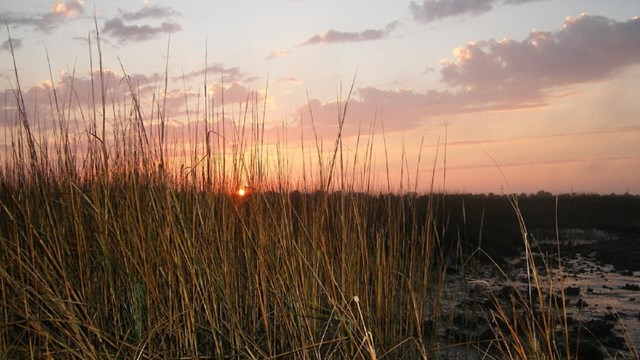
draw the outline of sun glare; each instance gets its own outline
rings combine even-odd
[[[247,192],[245,188],[240,188],[237,193],[239,195],[237,196],[243,197],[248,194],[247,193]]]

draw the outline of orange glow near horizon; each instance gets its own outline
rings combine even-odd
[[[248,192],[246,188],[242,187],[237,191],[237,195],[241,197],[243,197],[249,194],[248,193]]]

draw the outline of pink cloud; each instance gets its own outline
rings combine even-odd
[[[355,135],[363,131],[368,131],[361,124],[367,125],[374,121],[378,122],[377,131],[381,130],[382,122],[386,132],[393,132],[413,129],[425,123],[435,116],[520,108],[541,106],[541,103],[503,103],[491,98],[491,94],[486,95],[475,92],[461,91],[440,91],[432,90],[422,93],[409,89],[390,90],[371,87],[362,87],[357,90],[348,105],[347,118],[343,131],[345,136]],[[302,105],[293,111],[290,118],[301,119],[310,124],[309,108],[311,109],[317,130],[321,133],[329,135],[334,134],[338,124],[338,105],[335,101],[323,102],[317,99],[311,99],[308,104]],[[309,124],[307,131],[311,129]]]
[[[532,31],[527,39],[520,41],[506,39],[499,41],[492,40],[475,42],[455,50],[455,60],[445,60],[441,73],[443,81],[450,86],[465,89],[467,94],[479,100],[503,103],[523,103],[544,101],[553,96],[552,90],[565,86],[602,80],[631,65],[640,63],[640,18],[635,18],[625,22],[619,22],[600,16],[581,15],[577,18],[567,18],[562,29],[552,32]]]
[[[71,0],[64,3],[60,3],[62,2],[57,1],[52,8],[51,13],[54,14],[66,17],[73,16],[84,13],[84,6],[82,0]]]
[[[67,72],[62,72],[54,84],[48,81],[23,89],[23,97],[30,122],[36,122],[39,129],[45,131],[53,128],[57,122],[57,115],[52,109],[56,109],[53,91],[57,93],[58,104],[64,109],[65,117],[69,117],[79,130],[85,129],[91,119],[94,101],[99,109],[101,105],[101,95],[104,91],[107,110],[107,118],[110,123],[123,120],[123,116],[133,116],[120,113],[122,106],[131,109],[132,99],[130,84],[140,105],[140,111],[145,122],[157,122],[162,111],[165,120],[187,121],[188,109],[193,114],[199,114],[195,106],[202,106],[202,94],[189,90],[170,88],[164,93],[164,74],[128,74],[126,78],[118,71],[105,69],[103,73],[104,84],[102,85],[99,69],[86,76],[73,75]],[[223,103],[228,106],[229,115],[238,112],[232,105],[250,103],[264,100],[264,93],[253,90],[237,82],[229,83],[209,85],[207,95],[210,102],[218,110]],[[5,116],[0,117],[0,127],[15,126],[18,110],[13,89],[0,91],[0,109],[6,109]]]
[[[429,116],[429,102],[423,102],[429,97],[406,90],[395,91],[389,90],[382,90],[368,87],[358,89],[348,104],[345,121],[342,130],[345,137],[368,133],[372,124],[377,121],[376,132],[380,131],[383,122],[386,131],[394,131],[415,127]],[[291,118],[296,120],[295,126],[289,127],[289,133],[298,133],[303,130],[305,134],[317,133],[320,138],[330,139],[335,137],[338,131],[339,117],[342,113],[344,104],[339,104],[335,101],[323,102],[318,99],[310,99],[307,104],[302,105],[294,110],[291,114]]]
[[[250,103],[257,99],[259,101],[264,99],[261,93],[244,86],[238,83],[231,83],[233,84],[223,86],[220,84],[209,86],[209,95],[214,102],[214,106],[220,106],[224,103],[226,105],[249,102]]]
[[[67,113],[80,128],[87,126],[81,122],[90,120],[88,111],[94,102],[93,97],[95,93],[95,104],[101,104],[101,94],[104,88],[105,101],[108,108],[131,100],[130,90],[127,83],[121,74],[113,70],[105,69],[103,73],[104,84],[102,84],[99,70],[94,70],[90,76],[74,76],[66,72],[61,73],[60,77],[53,85],[49,80],[22,90],[23,97],[30,121],[37,121],[39,127],[43,130],[49,129],[55,125],[55,116],[52,112],[52,104],[55,109],[53,90],[56,91],[59,105],[71,113]],[[140,74],[130,74],[128,78],[137,95],[142,101],[143,111],[152,111],[149,99],[153,98],[153,92],[160,93],[156,87],[162,77],[156,74],[148,76]],[[0,118],[0,126],[10,126],[14,125],[17,112],[16,98],[13,90],[8,89],[0,92],[0,107],[8,111],[7,116]],[[184,100],[184,93],[179,96]]]
[[[206,130],[210,130],[210,141],[219,142],[222,146],[222,141],[226,142],[227,146],[246,140],[246,136],[250,136],[251,132],[248,128],[243,129],[242,125],[228,117],[222,118],[220,117],[213,121],[206,122],[203,120],[189,121],[191,122],[181,121],[172,121],[167,124],[166,129],[167,139],[178,143],[178,146],[183,146],[184,143],[199,143],[203,144],[205,142]],[[160,128],[158,124],[149,127],[150,131],[158,133]],[[244,139],[241,137],[245,135]]]

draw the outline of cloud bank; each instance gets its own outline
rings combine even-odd
[[[57,92],[59,99],[66,98],[64,106],[68,106],[71,111],[77,111],[84,108],[84,114],[77,113],[71,117],[84,118],[93,101],[92,94],[95,94],[95,102],[99,102],[102,89],[100,71],[96,69],[92,73],[85,76],[74,76],[67,72],[62,72],[59,79],[53,83],[46,81],[27,88],[23,89],[23,97],[30,121],[37,119],[38,126],[45,130],[51,128],[55,123],[51,104],[53,89]],[[119,72],[109,69],[104,69],[103,74],[106,106],[111,106],[126,99],[130,99],[130,93],[127,83]],[[157,81],[163,77],[158,74],[147,75],[139,74],[130,74],[128,78],[132,85],[139,94],[143,104],[153,96],[153,92],[157,93],[158,89],[153,88],[162,82]],[[8,111],[7,116],[0,118],[0,126],[12,126],[17,114],[17,107],[13,88],[0,91],[0,107]],[[81,128],[87,124],[79,124]]]
[[[187,107],[190,111],[198,104],[202,105],[202,93],[186,89],[167,89],[166,98],[163,92],[164,74],[130,74],[125,78],[119,71],[104,68],[103,75],[106,106],[116,111],[124,106],[131,106],[132,96],[128,85],[130,82],[141,105],[141,111],[145,120],[152,120],[149,114],[157,114],[158,104],[164,102],[160,108],[166,111],[167,120],[186,121]],[[100,71],[96,69],[92,73],[85,76],[73,75],[67,72],[61,72],[60,78],[53,83],[46,81],[27,88],[23,89],[23,97],[30,121],[37,121],[39,130],[48,130],[56,125],[55,105],[51,104],[53,91],[56,91],[59,99],[66,99],[63,105],[70,113],[73,119],[88,119],[87,114],[91,113],[93,104],[100,103],[102,90]],[[224,104],[232,114],[236,109],[234,105],[264,100],[264,93],[250,88],[237,81],[227,82],[225,76],[225,84],[211,83],[207,88],[208,104],[219,110]],[[13,89],[0,90],[0,109],[5,109],[5,116],[0,117],[0,128],[17,125],[18,110]],[[216,66],[209,67],[208,71],[222,70],[240,77],[239,68],[224,68]],[[123,116],[109,111],[107,115],[108,119]],[[73,121],[81,130],[89,124]],[[203,72],[197,72],[198,77]],[[163,94],[160,98],[157,94]]]
[[[506,39],[477,41],[455,49],[452,58],[443,61],[440,76],[446,89],[420,92],[409,89],[383,89],[372,87],[360,87],[355,93],[349,106],[349,118],[363,119],[367,122],[381,115],[387,131],[401,131],[414,128],[437,116],[444,115],[544,106],[559,95],[566,95],[574,85],[605,80],[613,76],[627,67],[640,64],[640,18],[636,17],[627,21],[617,21],[600,16],[581,15],[575,18],[567,18],[560,29],[548,32],[533,31],[523,40]],[[223,93],[225,104],[243,103],[253,99],[263,99],[263,94],[243,85],[245,75],[236,67],[226,67],[220,64],[213,64],[206,69],[210,79],[217,83],[220,75],[224,75],[225,85],[209,85],[208,95],[216,105],[221,104]],[[291,119],[307,118],[311,107],[318,128],[334,135],[337,122],[337,103],[313,99],[291,112]],[[185,97],[196,100],[198,93],[170,92],[168,109],[180,119]],[[128,89],[117,72],[111,72],[108,77],[112,87],[107,98],[122,99],[127,97]],[[90,103],[87,94],[91,94],[90,77],[73,79],[74,88],[79,102],[85,105]],[[163,77],[158,75],[136,75],[132,77],[133,85],[143,91]],[[41,84],[25,91],[26,108],[34,108],[38,93],[49,91],[48,84]],[[66,75],[55,85],[59,94],[67,94],[71,89],[66,84],[72,80]],[[358,130],[358,120],[345,124],[345,134],[356,134]],[[203,79],[203,69],[184,74],[186,80]],[[43,111],[51,112],[46,101],[40,101]],[[297,79],[283,77],[276,80],[293,82]],[[94,73],[94,86],[98,86],[99,80]],[[100,93],[100,88],[94,88],[96,94]],[[8,92],[6,99],[14,98]]]
[[[354,117],[371,119],[377,114],[382,114],[388,131],[411,129],[435,116],[443,115],[527,108],[543,106],[556,97],[566,95],[572,86],[606,80],[629,66],[640,64],[640,17],[620,22],[600,16],[582,15],[576,18],[567,18],[562,28],[552,32],[532,31],[526,39],[519,41],[510,39],[477,41],[454,50],[454,59],[442,61],[441,80],[449,89],[442,91],[433,90],[422,93],[408,89],[388,90],[369,87],[359,88],[349,106],[349,111]],[[317,122],[328,130],[335,126],[337,104],[333,102],[325,103],[313,98],[310,104],[302,106],[293,112],[298,116],[307,114],[310,106]],[[352,133],[357,129],[346,129]]]

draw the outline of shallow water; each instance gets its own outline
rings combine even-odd
[[[534,257],[545,294],[552,292],[560,299],[561,290],[565,289],[565,299],[567,316],[571,321],[569,327],[573,329],[583,329],[585,324],[610,324],[614,327],[610,334],[593,334],[604,338],[600,344],[596,344],[606,356],[613,358],[630,358],[630,352],[625,348],[620,350],[615,343],[625,343],[624,339],[630,340],[637,349],[640,345],[640,272],[617,272],[612,265],[600,263],[595,252],[585,254],[569,251],[561,256],[559,265],[555,254],[553,260],[534,251]],[[445,324],[440,330],[443,344],[456,342],[451,333],[464,334],[466,330],[479,333],[488,329],[487,320],[481,318],[487,316],[489,309],[483,310],[489,300],[488,294],[503,295],[514,289],[526,296],[528,289],[527,264],[523,253],[521,256],[507,260],[507,265],[499,269],[494,265],[484,265],[473,266],[473,272],[451,274],[447,276],[447,290],[444,295],[447,305],[444,309],[452,318],[463,313],[470,319],[461,324]],[[611,234],[598,230],[592,231],[570,230],[563,233],[561,244],[565,250],[572,246],[593,244],[597,242],[609,241],[614,238]],[[440,358],[480,358],[481,352],[467,349],[450,349],[439,353]],[[532,244],[532,249],[541,249],[538,245],[556,245],[556,240],[543,239]],[[484,314],[478,314],[478,306]]]

